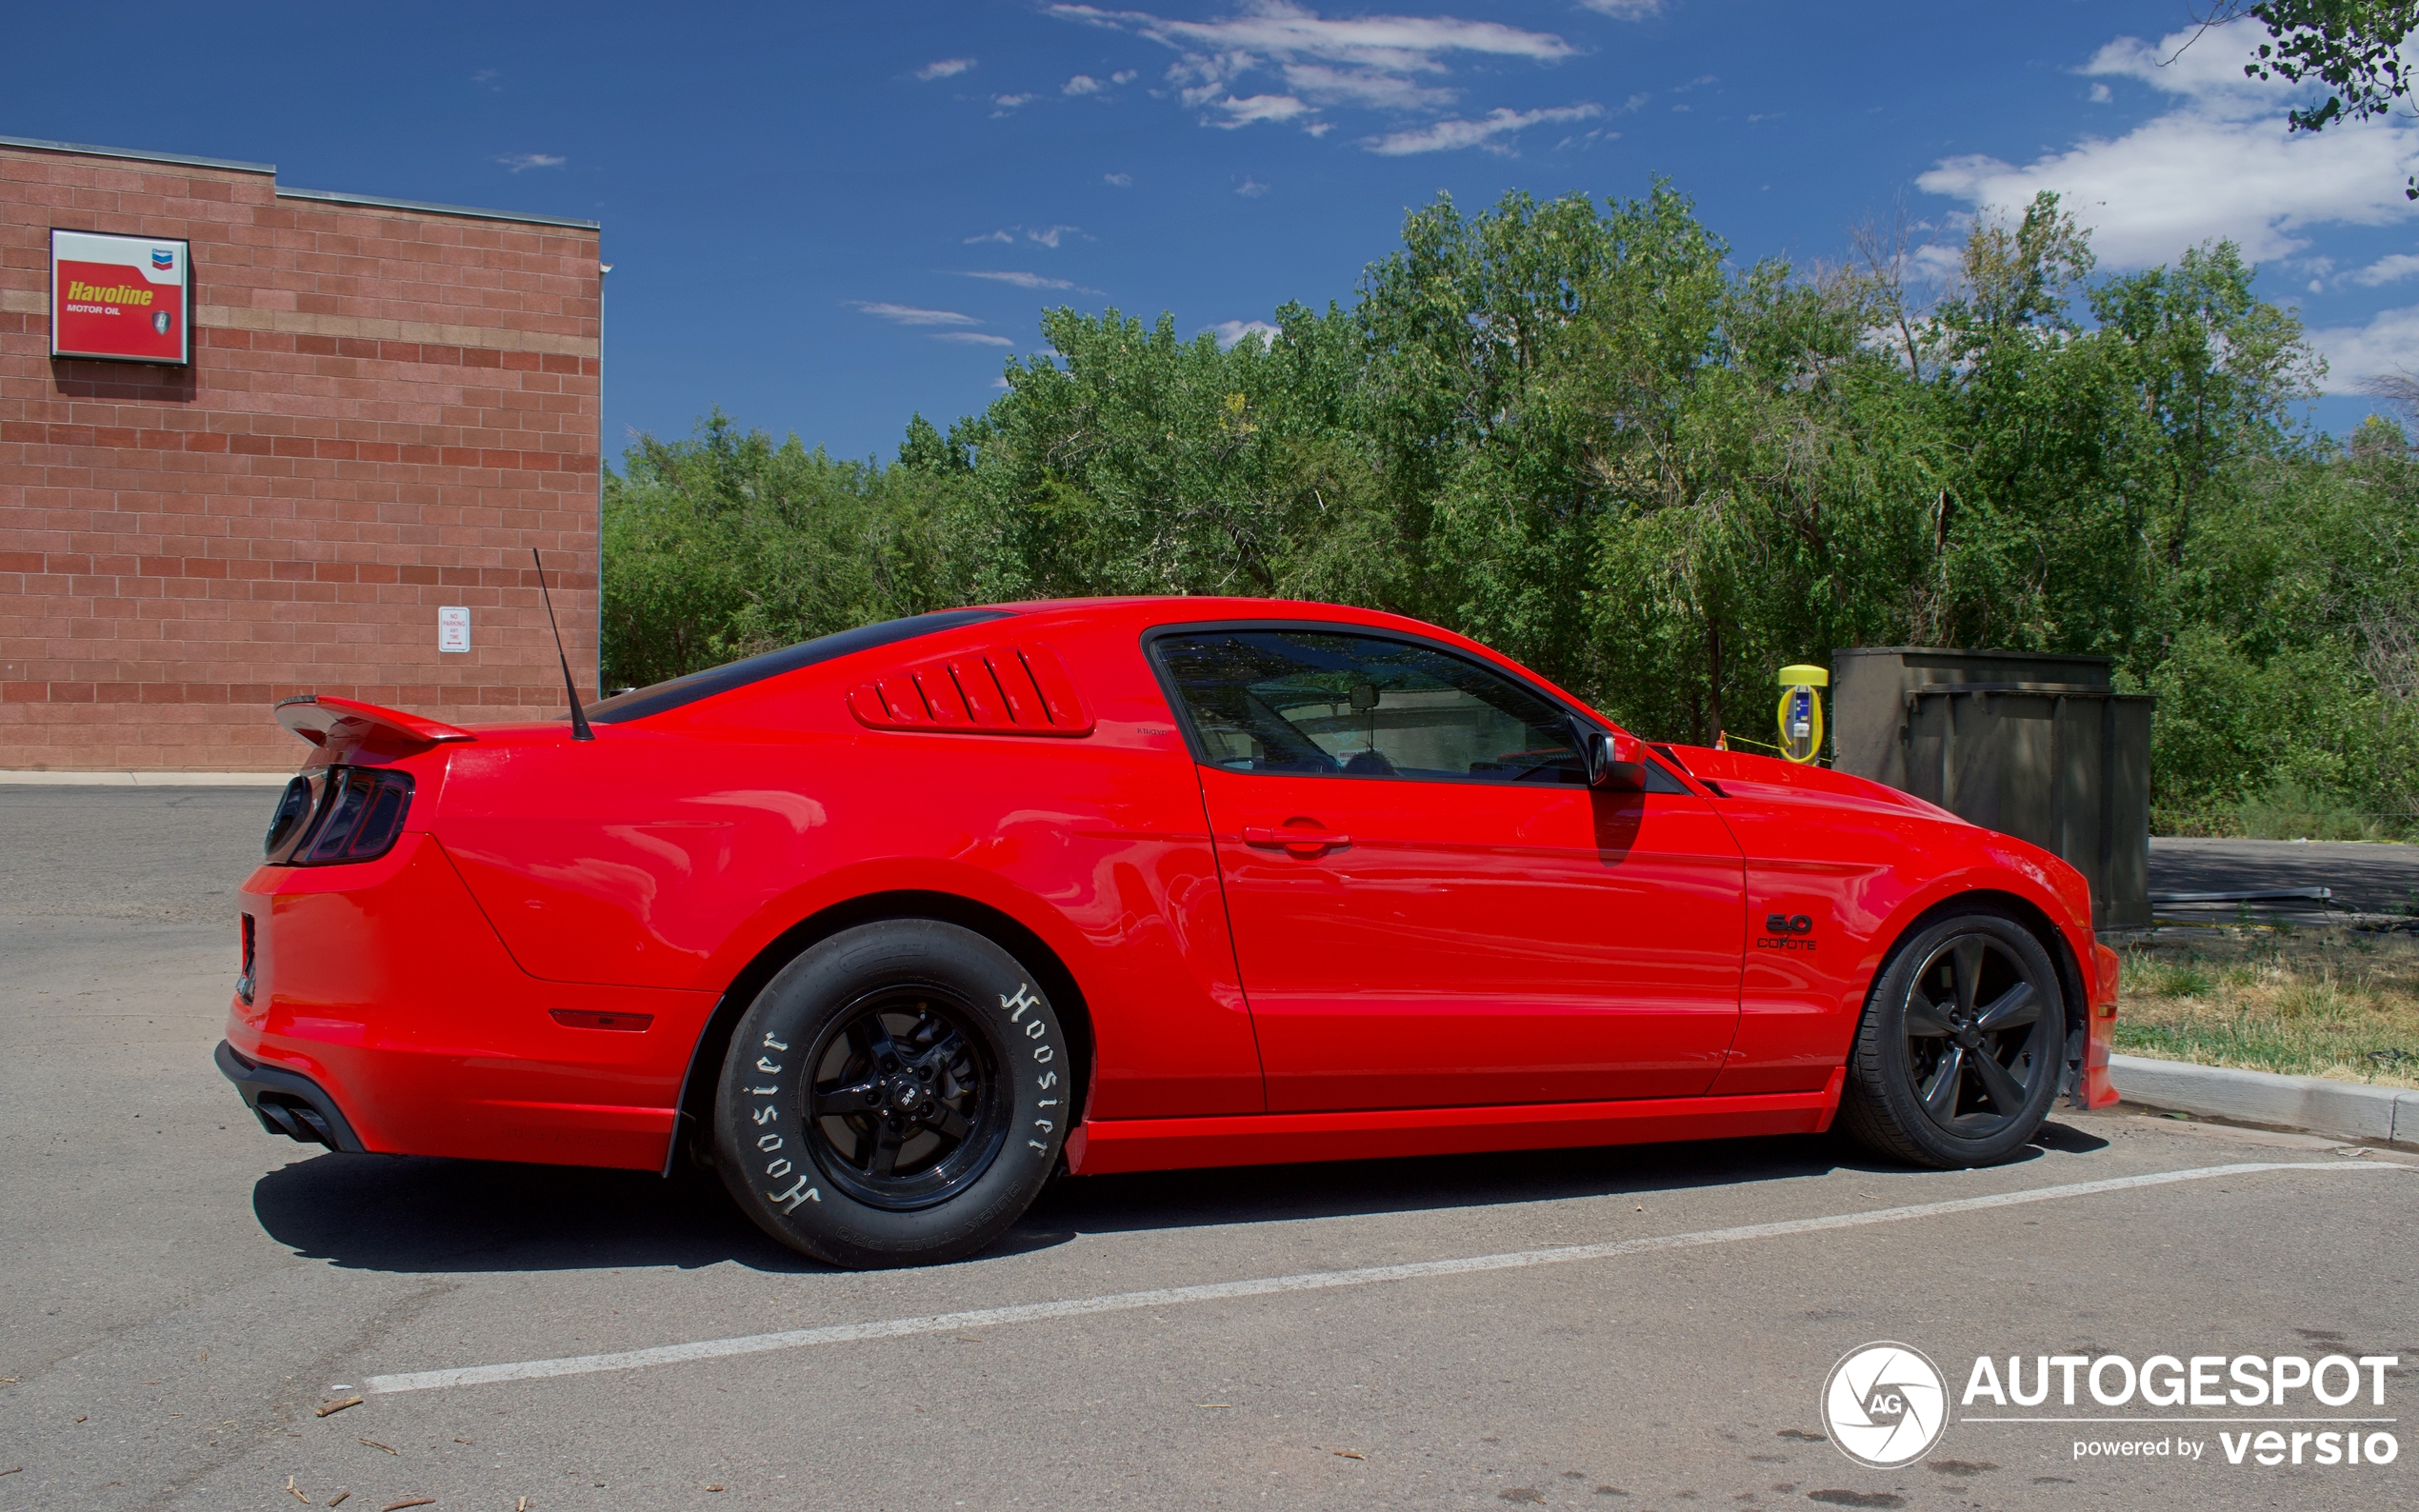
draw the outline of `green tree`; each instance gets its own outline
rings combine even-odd
[[[1902,287],[1909,256],[1870,246],[1857,271],[1740,263],[1670,184],[1630,200],[1510,196],[1472,213],[1443,198],[1407,213],[1401,248],[1369,265],[1349,307],[1284,307],[1275,331],[1229,344],[1118,313],[1045,312],[1050,356],[1008,363],[1006,393],[945,429],[915,415],[890,466],[843,461],[710,417],[685,441],[640,440],[607,487],[607,652],[613,678],[637,683],[866,621],[967,602],[1116,593],[1294,595],[1401,610],[1486,639],[1653,737],[1757,736],[1776,666],[1854,646],[1924,642],[2111,655],[2124,686],[2157,691],[2153,795],[2178,822],[2267,802],[2419,813],[2419,467],[2401,428],[2378,418],[2342,447],[2303,435],[2293,417],[2320,371],[2292,315],[2255,297],[2252,269],[2223,241],[2134,274],[2098,276],[2087,236],[2053,195],[1970,227],[1941,298]],[[2379,395],[2419,412],[2419,381]]]
[[[2319,84],[2329,90],[2324,101],[2294,107],[2287,111],[2289,130],[2315,132],[2339,123],[2411,111],[2413,81],[2410,63],[2403,56],[2404,44],[2419,22],[2419,5],[2409,0],[2262,0],[2252,4],[2224,0],[2211,10],[2207,25],[2217,25],[2248,16],[2259,22],[2269,35],[2243,70],[2249,78]],[[2406,180],[2406,197],[2419,200],[2419,175]]]
[[[791,438],[777,445],[762,431],[741,432],[717,409],[687,440],[666,442],[644,436],[626,452],[624,471],[605,479],[605,665],[609,684],[643,685],[795,641],[960,601],[945,542],[948,519],[966,508],[970,489],[964,475],[906,466],[883,468],[834,459]]]

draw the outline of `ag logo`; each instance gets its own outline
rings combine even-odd
[[[1850,1460],[1872,1468],[1893,1468],[1920,1459],[1936,1444],[1947,1424],[1948,1389],[1940,1372],[1925,1355],[1909,1346],[1892,1342],[1877,1342],[1849,1352],[1834,1365],[1824,1386],[1821,1405],[1833,1442]]]

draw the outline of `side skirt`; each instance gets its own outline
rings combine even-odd
[[[1071,1174],[1093,1175],[1201,1167],[1390,1158],[1824,1132],[1829,1129],[1844,1086],[1845,1068],[1839,1067],[1822,1091],[1568,1104],[1249,1115],[1150,1120],[1088,1121],[1069,1136],[1066,1160]]]

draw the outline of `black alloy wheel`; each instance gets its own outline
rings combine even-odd
[[[943,989],[919,986],[875,992],[837,1017],[806,1063],[810,1069],[802,1122],[817,1164],[834,1184],[870,1206],[903,1212],[941,1202],[974,1181],[997,1155],[1006,1136],[1006,1116],[996,1065],[974,1023],[973,1010]]]
[[[2009,945],[1983,934],[1962,934],[1939,945],[1916,970],[1907,991],[1903,1016],[1909,1082],[1926,1117],[1946,1132],[1968,1139],[1989,1139],[2023,1117],[2032,1102],[2036,1084],[2061,1070],[2062,1037],[2042,1010],[2048,996]]]
[[[772,976],[739,1017],[723,1058],[713,1117],[713,1164],[732,1200],[769,1235],[803,1254],[853,1269],[946,1263],[977,1253],[1009,1231],[1050,1178],[1076,1118],[1084,1070],[1040,976],[997,942],[955,924],[902,917],[856,925],[813,944]]]
[[[1915,1164],[1944,1168],[1992,1164],[2008,1159],[2034,1136],[2048,1113],[2067,1071],[2069,1016],[2061,980],[2044,941],[2021,922],[1979,902],[1920,925],[1900,941],[1872,984],[1850,1052],[1838,1121],[1841,1128],[1881,1153]]]

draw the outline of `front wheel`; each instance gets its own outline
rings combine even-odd
[[[865,925],[818,943],[777,974],[740,1020],[724,1064],[716,1114],[717,1164],[735,1202],[775,1240],[812,1257],[853,1269],[951,1262],[985,1248],[1019,1218],[1053,1170],[1065,1136],[1072,1073],[1065,1032],[1047,998],[1018,960],[980,934],[938,921],[904,920]]]
[[[2057,974],[2046,949],[2030,931],[2002,914],[1977,910],[1951,914],[1920,930],[1895,952],[1870,989],[1849,1062],[1840,1121],[1851,1135],[1880,1152],[1919,1164],[1946,1168],[1996,1164],[2029,1141],[2046,1117],[2063,1073],[2066,1012]]]

